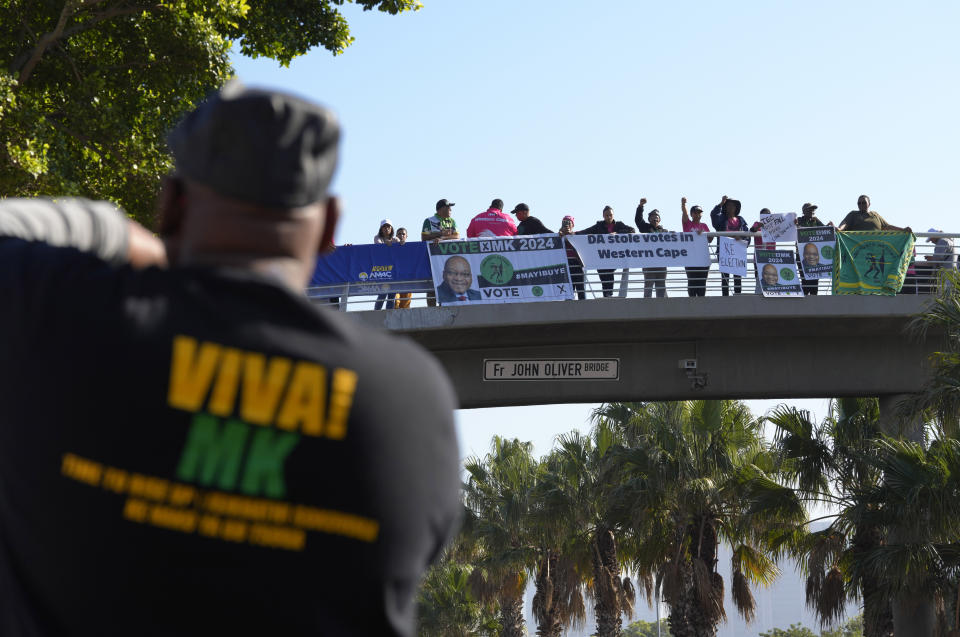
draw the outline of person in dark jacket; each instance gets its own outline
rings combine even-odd
[[[530,215],[530,209],[528,205],[524,203],[518,203],[512,212],[518,218],[517,231],[517,235],[555,234],[554,231],[547,229],[539,219]]]
[[[561,227],[559,234],[563,239],[567,257],[568,265],[574,290],[579,300],[586,300],[584,284],[584,270],[582,261],[577,251],[566,238],[567,235],[576,234],[574,230],[575,223],[574,216],[567,215],[562,218]]]
[[[748,226],[745,220],[740,216],[741,206],[741,201],[723,196],[720,203],[711,210],[711,222],[716,232],[748,232]],[[722,296],[729,296],[729,279],[731,275],[721,272]],[[734,294],[741,294],[742,277],[734,275]]]
[[[604,218],[586,229],[578,232],[576,234],[628,234],[636,232],[634,228],[614,219],[614,212],[611,206],[605,206],[602,213]],[[612,297],[613,293],[613,269],[598,269],[598,274],[601,281],[602,291],[603,297]]]
[[[665,285],[665,281],[667,270],[665,267],[643,267],[644,279],[644,298],[651,298],[654,294],[659,298],[663,298],[667,296]],[[661,218],[658,210],[654,209],[649,214],[645,229],[640,230],[641,233],[657,233],[668,232],[661,224]]]

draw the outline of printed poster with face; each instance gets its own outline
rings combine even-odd
[[[756,250],[755,254],[758,282],[762,295],[766,297],[803,297],[803,292],[796,267],[795,254],[792,250]]]
[[[574,298],[565,248],[559,235],[535,235],[520,237],[505,237],[427,243],[437,301],[443,306],[476,305],[482,304],[568,300]]]
[[[818,279],[832,279],[834,254],[836,249],[836,240],[834,228],[830,226],[819,227],[797,228],[797,247],[802,268],[803,276],[807,280]]]
[[[744,277],[747,275],[747,252],[748,242],[743,240],[732,237],[720,236],[718,239],[718,246],[717,250],[719,272]]]

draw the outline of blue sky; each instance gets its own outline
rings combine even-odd
[[[776,212],[798,212],[805,201],[816,203],[820,219],[839,222],[864,192],[887,221],[922,232],[931,227],[960,231],[953,206],[959,197],[957,102],[960,95],[960,2],[694,2],[491,0],[423,0],[423,10],[395,17],[345,8],[356,43],[338,58],[317,50],[282,68],[267,60],[233,59],[239,77],[247,83],[287,89],[328,105],[338,113],[344,128],[342,163],[333,187],[346,205],[337,243],[370,243],[382,217],[416,233],[440,197],[456,202],[453,215],[462,228],[496,196],[511,206],[523,200],[548,227],[557,228],[564,213],[574,215],[580,228],[597,221],[605,204],[629,224],[641,196],[661,212],[667,229],[679,229],[679,197],[707,208],[725,194],[742,200],[744,215],[751,223],[764,206]],[[493,433],[535,441],[538,454],[548,452],[554,435],[577,427],[585,429],[592,404],[463,411],[457,415],[463,454],[484,454]],[[823,417],[825,400],[794,401]],[[761,414],[778,402],[751,401],[754,411]]]
[[[337,111],[344,127],[342,162],[333,186],[346,205],[337,243],[369,243],[384,216],[414,235],[441,196],[457,203],[453,214],[462,228],[495,197],[530,204],[533,213],[554,229],[564,214],[573,214],[580,228],[597,220],[604,205],[613,205],[618,218],[631,223],[640,196],[661,211],[667,229],[679,229],[679,197],[707,207],[725,194],[741,199],[749,223],[763,206],[778,212],[797,212],[806,200],[820,205],[819,218],[839,222],[864,192],[887,221],[919,231],[932,227],[959,230],[953,211],[958,192],[957,125],[960,2],[692,2],[489,0],[424,0],[424,9],[396,17],[344,7],[356,41],[341,57],[317,50],[282,68],[270,60],[233,59],[239,77],[249,84],[282,88],[324,103]],[[464,454],[484,452],[493,432],[535,440],[538,452],[548,451],[553,434],[585,425],[592,405],[474,410],[458,414]],[[803,401],[803,405],[823,416],[824,401]],[[776,400],[751,403],[762,414]]]

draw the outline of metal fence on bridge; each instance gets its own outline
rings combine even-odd
[[[390,308],[402,301],[409,301],[409,307],[426,307],[428,295],[433,291],[433,281],[425,279],[392,284],[390,294],[351,293],[351,288],[369,290],[369,283],[346,283],[334,286],[311,287],[306,290],[308,298],[317,303],[329,303],[344,311],[359,311]],[[929,238],[959,238],[959,233],[914,233],[917,238],[914,258],[900,294],[930,294],[937,290],[941,262],[928,259],[934,255],[935,244]],[[759,237],[761,233],[739,232],[706,233],[711,240],[711,264],[705,284],[705,296],[724,296],[724,282],[717,265],[716,250],[717,236],[749,237],[747,275],[742,278],[730,276],[727,280],[727,294],[760,295],[753,255],[755,244],[754,237]],[[604,297],[602,283],[596,270],[586,270],[584,274],[584,289],[587,300],[610,298],[657,298],[653,287],[641,269],[614,271],[613,287],[610,297]],[[688,276],[684,268],[667,268],[664,288],[666,297],[688,297]],[[820,279],[818,286],[818,295],[831,295],[831,279]],[[796,251],[796,243],[777,243],[777,249]],[[956,251],[952,267],[956,267]],[[577,274],[572,267],[571,274]]]

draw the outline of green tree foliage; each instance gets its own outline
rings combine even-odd
[[[821,637],[863,637],[863,620],[862,615],[858,615],[835,629],[825,629],[818,635]],[[768,631],[763,631],[759,633],[759,637],[818,637],[814,631],[798,623],[792,625],[786,629],[774,628]]]
[[[348,0],[291,0],[284,2],[252,2],[237,0],[0,0],[0,196],[74,195],[115,201],[140,221],[150,224],[160,177],[171,169],[164,141],[166,132],[210,91],[221,86],[233,73],[227,56],[234,40],[244,54],[273,58],[282,64],[318,45],[338,54],[354,40],[338,7]],[[355,0],[366,10],[374,9],[393,14],[420,7],[418,0]]]
[[[487,607],[475,599],[469,590],[468,579],[472,567],[444,559],[432,567],[425,577],[418,595],[418,636],[423,637],[492,637],[499,634],[500,626]]]
[[[883,546],[886,541],[884,531],[878,523],[862,514],[868,509],[867,494],[881,483],[882,472],[874,460],[877,442],[882,438],[877,399],[844,398],[832,401],[829,415],[820,423],[811,422],[810,413],[785,406],[778,407],[768,420],[775,428],[775,447],[786,484],[784,491],[798,493],[805,501],[818,503],[839,511],[828,527],[816,532],[800,532],[790,540],[796,556],[807,574],[806,587],[807,602],[824,624],[833,623],[842,616],[847,603],[859,599],[863,600],[866,623],[866,634],[870,637],[882,637],[892,632],[892,612],[889,599],[880,589],[878,581],[853,575],[852,568],[873,550]]]
[[[622,633],[623,637],[671,637],[668,623],[666,619],[661,619],[659,629],[656,622],[647,622],[642,620],[634,621],[624,628]]]
[[[923,391],[904,406],[907,413],[924,412],[934,417],[947,436],[960,437],[960,272],[951,268],[942,271],[937,295],[933,297],[927,309],[912,320],[910,330],[915,338],[938,340],[941,348],[931,356],[933,372]]]
[[[532,443],[494,437],[490,452],[483,458],[470,457],[466,460],[465,467],[468,477],[464,487],[465,514],[464,542],[472,548],[471,562],[475,565],[470,578],[471,591],[481,600],[497,604],[503,637],[521,637],[526,633],[523,612],[523,595],[527,581],[527,573],[536,562],[533,525],[534,489],[539,472],[538,464],[531,454]]]
[[[774,628],[769,631],[764,631],[759,633],[759,637],[817,637],[816,633],[800,624],[793,624],[787,629]]]
[[[744,404],[736,401],[689,401],[674,403],[618,404],[604,406],[609,418],[619,418],[629,442],[620,459],[633,478],[623,491],[630,501],[629,518],[637,549],[632,565],[641,578],[653,576],[670,609],[669,624],[675,637],[706,637],[716,634],[718,625],[727,618],[723,604],[725,582],[717,567],[719,543],[728,542],[733,549],[731,590],[735,606],[744,617],[751,620],[755,606],[751,585],[768,585],[779,574],[772,549],[775,539],[806,518],[797,500],[769,498],[766,491],[778,488],[769,472],[774,462],[762,438],[759,422],[753,418]]]

